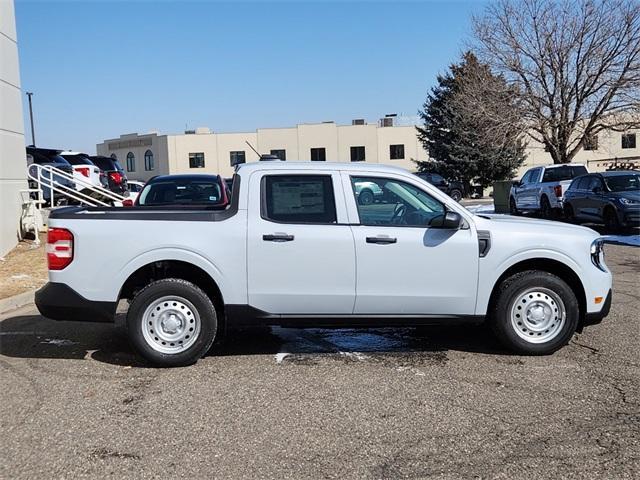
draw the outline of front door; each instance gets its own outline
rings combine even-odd
[[[391,174],[369,174],[358,176],[344,174],[343,181],[349,209],[358,218],[352,218],[357,262],[355,314],[422,315],[473,315],[475,311],[479,258],[477,237],[473,226],[468,225],[458,230],[437,228],[445,214],[445,205],[424,190],[424,186]],[[381,192],[372,203],[358,201],[356,185],[360,183],[375,183]]]
[[[352,314],[355,298],[355,251],[352,233],[348,224],[343,194],[336,196],[334,192],[341,192],[340,177],[338,173],[328,171],[321,174],[279,170],[277,174],[257,171],[250,176],[248,215],[248,298],[250,306],[274,314]]]

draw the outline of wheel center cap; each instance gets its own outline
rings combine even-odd
[[[162,320],[162,328],[166,333],[171,334],[175,334],[182,325],[181,320],[174,314],[170,314],[168,317]]]
[[[535,306],[531,308],[530,313],[530,319],[536,322],[543,320],[545,318],[545,314],[544,307],[540,306]]]

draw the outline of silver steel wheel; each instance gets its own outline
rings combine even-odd
[[[549,342],[561,333],[566,321],[566,310],[562,299],[554,292],[546,288],[534,287],[517,294],[511,305],[510,314],[512,327],[519,337],[530,343],[539,344]]]
[[[198,337],[201,329],[201,322],[199,314],[191,302],[181,296],[165,296],[153,301],[147,308],[142,317],[142,331],[144,339],[150,347],[159,352],[167,354],[176,354],[184,351],[191,347]]]

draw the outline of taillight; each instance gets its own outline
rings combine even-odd
[[[80,167],[75,170],[79,172],[84,176],[87,177],[89,177],[90,172],[90,168],[88,167]]]
[[[73,258],[73,235],[69,230],[61,228],[49,228],[47,238],[46,250],[49,270],[62,270],[72,262]]]
[[[123,178],[123,176],[118,172],[109,172],[109,175],[112,180],[116,183],[118,184],[122,182]]]
[[[134,203],[133,204],[133,200],[129,199],[124,199],[122,203],[123,207],[132,207]]]
[[[562,189],[561,185],[557,185],[555,186],[554,187],[554,192],[556,197],[562,197]]]

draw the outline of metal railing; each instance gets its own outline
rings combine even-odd
[[[48,165],[31,164],[28,167],[27,175],[29,179],[37,184],[38,198],[38,206],[43,204],[44,188],[50,192],[50,202],[51,206],[55,206],[55,192],[63,196],[63,197],[70,198],[88,206],[111,206],[113,202],[119,202],[120,206],[126,198],[105,188],[97,186],[88,181],[74,177],[74,175],[52,166]],[[82,192],[76,188],[77,184],[81,187]],[[67,180],[63,184],[58,178]]]

